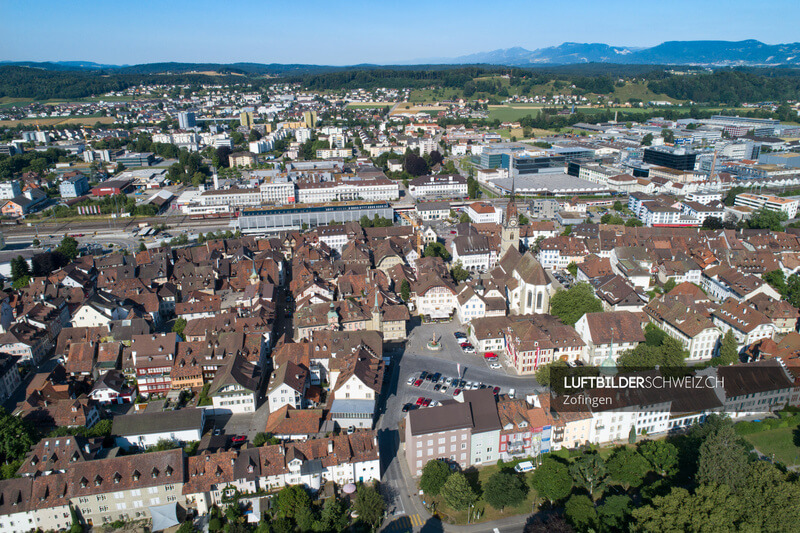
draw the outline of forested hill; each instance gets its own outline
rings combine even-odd
[[[141,68],[141,72],[108,71],[103,69],[57,70],[6,65],[0,67],[0,97],[29,98],[40,100],[81,98],[119,91],[142,84],[187,85],[216,84],[249,86],[256,89],[278,82],[299,83],[309,90],[337,90],[386,88],[421,88],[434,87],[459,88],[465,98],[493,96],[501,99],[512,94],[528,95],[533,87],[556,80],[582,93],[611,94],[622,79],[647,79],[650,91],[679,100],[706,103],[737,104],[743,102],[782,101],[797,99],[800,89],[800,70],[791,68],[751,68],[721,69],[711,73],[702,70],[694,75],[671,75],[664,67],[596,64],[522,69],[513,67],[479,66],[458,66],[376,67],[368,65],[346,68],[333,68],[327,72],[297,72],[292,65],[281,65],[286,69],[280,74],[266,75],[245,71],[245,63],[226,65],[205,65],[206,71],[163,73],[174,65],[176,72],[190,64],[164,63],[129,68]],[[501,84],[498,74],[505,76],[508,81]]]

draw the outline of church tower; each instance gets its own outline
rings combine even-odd
[[[505,254],[507,250],[513,247],[519,251],[520,231],[518,225],[519,219],[518,212],[515,200],[515,183],[512,177],[512,184],[511,197],[507,205],[503,225],[501,232],[501,244],[499,257],[502,258]]]

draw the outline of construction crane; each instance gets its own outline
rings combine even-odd
[[[402,211],[397,214],[405,220],[408,224],[412,226],[416,237],[416,245],[417,251],[421,258],[423,252],[423,237],[422,233],[421,224],[415,219],[417,218],[411,216],[407,213]]]

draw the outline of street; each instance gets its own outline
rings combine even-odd
[[[502,388],[499,394],[505,394],[513,387],[516,391],[516,397],[522,398],[541,389],[532,377],[521,377],[509,374],[504,370],[491,370],[480,354],[467,354],[462,351],[453,335],[454,331],[465,331],[456,321],[448,323],[416,325],[409,334],[405,349],[392,359],[391,378],[384,386],[376,428],[381,455],[382,489],[387,502],[387,518],[382,531],[457,531],[463,533],[493,532],[496,528],[504,533],[519,532],[528,516],[511,517],[497,522],[467,526],[455,526],[443,524],[428,513],[417,495],[416,481],[410,474],[405,462],[404,451],[400,441],[399,424],[405,416],[401,409],[405,403],[415,403],[418,396],[440,401],[453,398],[451,386],[445,393],[434,390],[430,381],[426,381],[418,387],[407,384],[410,377],[418,377],[423,370],[430,373],[441,372],[443,377],[456,377],[460,362],[462,379]],[[431,351],[425,345],[435,332],[442,345],[441,351]]]

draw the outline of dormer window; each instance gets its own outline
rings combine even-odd
[[[165,471],[167,477],[171,477],[173,470],[171,466],[168,466]]]
[[[159,473],[158,469],[154,467],[151,473],[151,477],[154,478],[158,478],[156,477],[160,474]]]
[[[97,475],[94,480],[95,487],[96,486],[100,486],[102,482],[102,477],[98,475]]]
[[[80,484],[82,488],[86,488],[88,485],[88,480],[84,477],[82,477],[80,481]]]
[[[135,470],[132,475],[132,479],[135,481],[138,481],[140,477],[140,472],[137,470]]]
[[[117,484],[121,481],[121,477],[122,477],[117,471],[114,475],[113,480],[114,478],[114,483]]]

